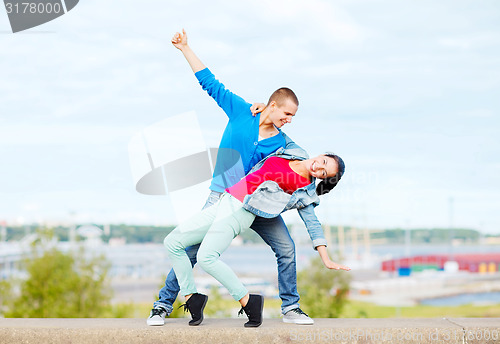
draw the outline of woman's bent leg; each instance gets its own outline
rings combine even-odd
[[[186,252],[185,248],[201,242],[214,220],[219,204],[218,203],[213,206],[205,209],[177,227],[169,234],[165,238],[164,243],[169,257],[172,263],[180,288],[181,295],[185,296],[196,292],[196,288],[193,275],[191,262]]]
[[[158,296],[158,300],[154,302],[154,307],[161,307],[165,309],[168,316],[172,312],[173,308],[172,306],[176,299],[180,289],[175,273],[173,269],[171,269],[165,281],[165,285],[160,290]],[[223,193],[212,191],[208,197],[203,209],[207,208],[217,203]],[[198,244],[186,248],[186,252],[190,260],[193,267],[196,263],[196,258],[198,249],[200,245]]]
[[[248,292],[231,268],[219,260],[220,255],[227,249],[231,242],[241,231],[250,226],[256,216],[242,208],[242,203],[227,193],[221,201],[215,218],[210,228],[206,234],[198,251],[198,263],[205,271],[211,275],[227,288],[231,296],[237,301],[244,297]]]

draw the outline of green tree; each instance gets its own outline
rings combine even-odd
[[[298,273],[298,288],[301,298],[301,304],[310,316],[314,318],[336,318],[340,316],[347,299],[351,277],[350,273],[345,271],[330,270],[325,267],[318,256],[310,260],[310,266]]]
[[[0,283],[0,315],[2,315],[9,307],[10,301],[12,300],[11,291],[11,284],[9,281],[5,280],[1,280]]]
[[[104,256],[88,257],[83,249],[75,253],[64,253],[54,247],[49,248],[53,232],[49,230],[39,231],[39,239],[34,243],[31,255],[26,258],[24,262],[28,278],[21,283],[20,289],[21,293],[13,302],[11,309],[5,313],[5,317],[99,317],[108,309],[111,296],[111,291],[107,279],[107,273],[110,266]]]

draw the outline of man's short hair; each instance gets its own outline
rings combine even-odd
[[[298,106],[299,102],[297,97],[294,92],[290,89],[285,87],[282,87],[273,92],[273,93],[269,99],[267,106],[268,104],[269,106],[272,101],[275,101],[278,106],[279,107],[283,106],[287,99],[289,99]]]

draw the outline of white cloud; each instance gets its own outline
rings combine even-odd
[[[409,220],[414,225],[446,225],[446,201],[452,193],[460,200],[472,200],[457,222],[472,226],[482,221],[490,231],[500,228],[500,219],[493,209],[499,205],[494,193],[500,189],[496,159],[499,151],[498,130],[500,65],[498,45],[500,34],[496,20],[496,4],[473,5],[468,2],[423,2],[325,1],[185,1],[176,3],[86,0],[66,15],[39,28],[52,34],[0,35],[3,51],[0,85],[0,150],[3,163],[1,186],[0,217],[30,217],[23,204],[40,205],[38,217],[66,217],[68,200],[73,196],[71,208],[81,213],[82,219],[163,222],[176,215],[167,201],[161,208],[152,199],[128,200],[116,190],[134,192],[127,159],[127,144],[134,133],[173,114],[196,109],[207,144],[217,145],[227,118],[198,85],[181,53],[169,44],[173,33],[185,26],[194,50],[225,84],[249,101],[266,101],[272,90],[285,84],[297,91],[301,104],[296,120],[283,129],[313,154],[328,149],[344,154],[349,172],[333,199],[346,225],[365,214],[370,226],[396,226]],[[75,185],[90,189],[92,194],[82,192]],[[470,177],[467,183],[463,182],[462,175]],[[471,159],[472,163],[464,163],[464,157]],[[36,196],[35,191],[48,193]]]
[[[496,32],[479,32],[479,33],[463,35],[462,36],[446,37],[439,38],[437,41],[441,45],[448,48],[455,48],[461,50],[467,50],[478,49],[486,47],[492,47],[497,46],[500,40],[500,35]]]
[[[0,145],[4,146],[19,145],[34,145],[38,146],[43,145],[106,145],[118,141],[122,142],[131,136],[131,133],[138,129],[137,127],[109,126],[92,125],[72,123],[68,124],[51,124],[53,125],[43,124],[34,125],[29,124],[14,124],[2,125],[0,129]]]

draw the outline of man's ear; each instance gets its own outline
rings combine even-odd
[[[271,110],[275,110],[273,109],[277,107],[276,100],[275,102],[274,100],[270,102],[268,106],[272,108]]]

